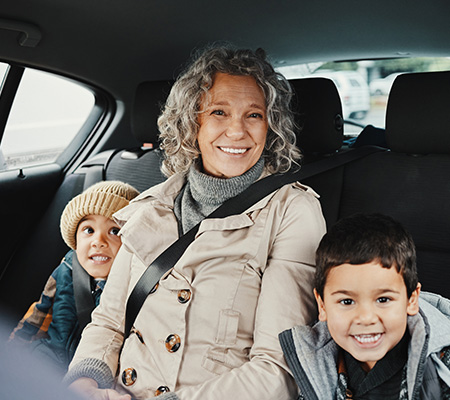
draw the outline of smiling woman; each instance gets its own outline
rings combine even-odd
[[[100,399],[107,393],[113,399],[147,398],[159,395],[167,399],[231,399],[238,391],[240,398],[292,399],[297,390],[287,368],[277,337],[278,333],[294,323],[305,323],[315,318],[311,285],[315,249],[325,230],[325,224],[316,195],[312,190],[298,183],[286,185],[263,199],[243,213],[220,219],[203,219],[228,199],[239,194],[257,180],[272,173],[284,171],[297,163],[300,155],[294,144],[292,111],[288,107],[291,95],[290,87],[284,78],[275,72],[262,51],[238,50],[226,47],[208,49],[196,58],[174,85],[159,121],[166,156],[163,167],[170,179],[148,190],[115,216],[121,227],[122,247],[112,268],[100,307],[93,313],[93,321],[83,333],[83,339],[66,377],[73,388],[93,399]],[[126,338],[124,322],[128,295],[146,268],[159,254],[201,221],[196,237],[175,265],[151,291],[134,322],[130,335]],[[290,307],[283,307],[287,295],[292,302]]]
[[[198,144],[202,156],[204,172],[210,175],[227,178],[241,175],[257,163],[263,152],[266,141],[268,127],[264,94],[252,76],[235,76],[221,73],[217,73],[208,97],[202,101],[199,119]]]
[[[234,94],[233,101],[236,100],[236,85],[245,82],[246,89],[252,89],[252,100],[247,96],[245,107],[253,106],[252,112],[246,116],[253,118],[255,110],[261,115],[262,121],[266,120],[267,125],[263,156],[267,170],[271,173],[286,172],[293,166],[297,165],[301,154],[295,145],[296,139],[293,116],[290,103],[292,96],[292,90],[288,81],[267,62],[265,53],[261,48],[254,52],[240,51],[234,55],[225,47],[213,47],[209,50],[195,56],[192,65],[175,83],[165,105],[165,110],[157,121],[161,133],[160,137],[166,156],[162,170],[169,176],[175,173],[185,173],[200,156],[198,132],[206,107],[211,107],[211,102],[218,101],[223,103],[223,99],[214,100],[211,96],[224,95],[224,78],[227,85],[233,83],[226,91],[227,96]],[[219,107],[214,114],[225,114],[223,107]],[[219,86],[213,89],[213,86],[218,79]],[[243,92],[242,87],[238,91]]]

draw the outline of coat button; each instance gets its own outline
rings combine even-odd
[[[159,283],[156,283],[154,287],[153,287],[149,293],[152,294],[158,289],[159,285]]]
[[[138,338],[143,345],[144,343],[144,341],[141,333],[137,330],[136,329],[135,333]]]
[[[166,386],[161,386],[157,388],[155,392],[155,396],[158,396],[164,393],[170,392],[169,388]]]
[[[180,348],[181,344],[181,340],[179,336],[175,334],[171,334],[166,338],[165,343],[166,349],[170,352],[175,352]]]
[[[130,386],[134,384],[137,378],[137,373],[135,369],[133,368],[128,368],[124,370],[122,374],[122,381],[125,386]]]
[[[137,329],[133,327],[130,332],[130,334],[132,333],[136,334],[137,338],[139,339],[142,344],[144,344],[144,340],[142,335]]]
[[[184,304],[188,302],[190,300],[191,296],[191,292],[189,289],[185,289],[183,290],[179,290],[178,293],[178,299],[179,303]]]

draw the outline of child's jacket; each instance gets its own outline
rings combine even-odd
[[[33,352],[44,358],[48,358],[52,362],[65,370],[72,358],[81,336],[78,320],[73,287],[72,268],[73,259],[76,255],[72,249],[65,256],[60,265],[53,271],[44,288],[39,301],[32,304],[27,312],[12,333],[10,339],[17,343],[22,342],[27,342]],[[97,306],[106,281],[99,281],[93,291],[93,296]]]
[[[450,399],[450,323],[450,300],[434,294],[424,292],[420,294],[419,302],[420,310],[418,314],[408,317],[408,327],[411,337],[408,349],[408,356],[406,378],[402,383],[402,388],[408,388],[399,395],[399,399],[406,400]],[[339,348],[332,338],[328,330],[326,322],[318,322],[312,326],[297,326],[280,334],[280,341],[287,362],[300,389],[300,399],[316,400],[329,399],[346,400],[347,377],[337,373],[337,359]]]

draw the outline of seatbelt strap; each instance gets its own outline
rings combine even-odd
[[[91,288],[91,277],[80,264],[74,251],[72,262],[72,269],[73,287],[75,302],[77,313],[77,317],[79,324],[79,331],[80,333],[91,320],[91,314],[95,307],[95,303]]]
[[[386,149],[374,146],[363,146],[356,149],[337,154],[303,166],[297,172],[282,174],[274,174],[259,180],[254,183],[240,194],[226,201],[217,209],[205,218],[221,218],[242,213],[263,198],[286,184],[306,179],[310,177],[338,167],[373,153],[386,150]],[[152,262],[135,285],[127,301],[124,337],[127,338],[134,322],[145,300],[164,274],[173,267],[184,252],[194,239],[201,222],[200,222],[171,245]]]

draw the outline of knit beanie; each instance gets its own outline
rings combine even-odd
[[[102,181],[91,186],[79,195],[73,198],[66,206],[61,216],[60,225],[61,234],[66,244],[72,249],[76,250],[76,232],[81,219],[89,215],[100,215],[110,219],[113,214],[127,205],[135,197],[140,193],[129,184],[118,181]]]

